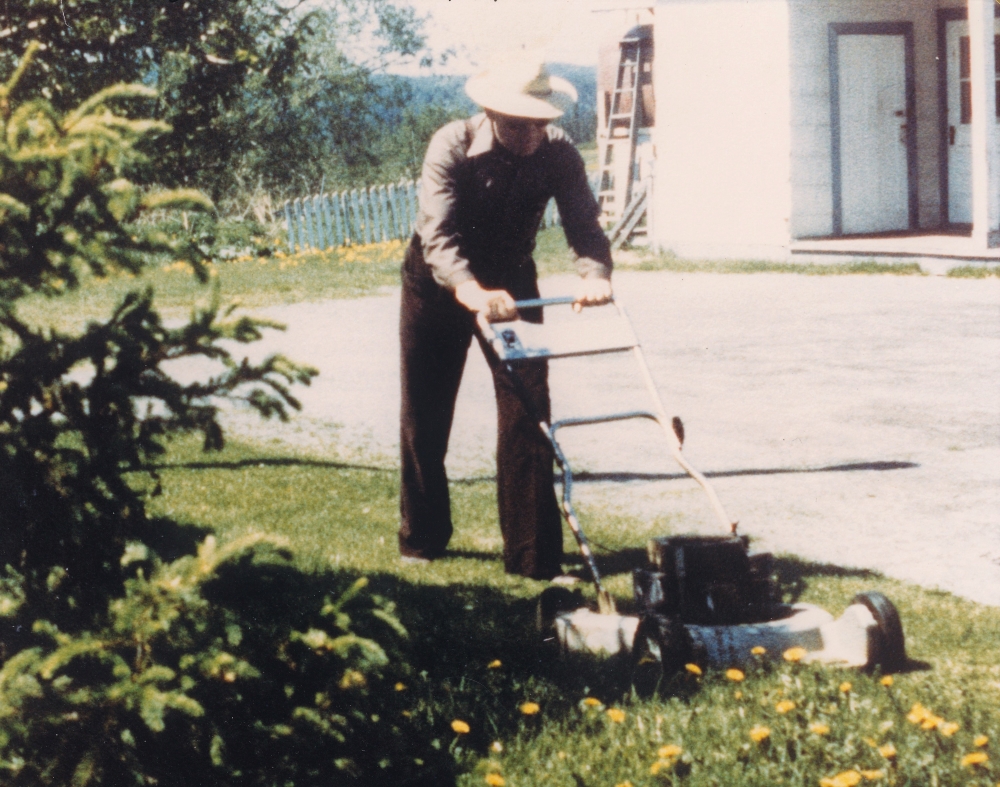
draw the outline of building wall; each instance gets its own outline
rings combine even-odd
[[[791,166],[792,200],[791,235],[796,238],[830,235],[833,231],[832,216],[831,118],[828,31],[829,23],[882,22],[910,21],[913,25],[914,67],[916,89],[918,225],[924,229],[940,226],[938,82],[937,55],[937,8],[951,6],[962,7],[962,2],[941,3],[936,0],[845,0],[788,0],[791,62]]]
[[[654,245],[687,257],[723,257],[782,258],[787,252],[791,211],[789,21],[787,0],[660,0],[655,11],[656,60],[653,75],[657,94],[655,191],[654,196]]]

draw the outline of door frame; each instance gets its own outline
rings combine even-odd
[[[949,211],[950,195],[949,191],[948,138],[948,105],[947,52],[947,22],[968,20],[968,8],[962,8],[942,8],[937,10],[937,63],[938,77],[939,183],[940,205],[939,222],[942,227],[956,226],[950,220]],[[994,6],[994,18],[1000,17],[1000,2]]]
[[[894,22],[856,23],[832,23],[828,24],[830,93],[833,236],[843,236],[843,209],[842,196],[839,60],[839,36],[844,35],[902,35],[904,39],[904,65],[906,120],[908,227],[912,230],[918,227],[918,198],[916,93],[914,73],[913,32],[913,23],[906,21]]]

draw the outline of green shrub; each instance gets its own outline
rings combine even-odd
[[[123,561],[140,566],[136,576],[126,581],[124,595],[111,601],[102,627],[69,635],[43,619],[33,622],[40,643],[11,657],[0,670],[0,781],[6,785],[85,784],[237,785],[358,784],[440,783],[450,765],[440,752],[427,746],[418,721],[403,714],[402,680],[410,681],[400,647],[406,635],[387,601],[364,593],[365,578],[338,590],[344,579],[327,583],[323,594],[317,583],[267,555],[280,545],[256,535],[220,547],[209,536],[196,553],[167,564],[151,556],[141,544],[130,544]]]

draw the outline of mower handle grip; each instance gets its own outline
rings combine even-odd
[[[558,297],[541,298],[521,300],[515,301],[515,308],[519,310],[524,309],[556,305],[571,305],[578,302],[574,296],[556,296]],[[614,298],[612,297],[607,303],[614,303]]]

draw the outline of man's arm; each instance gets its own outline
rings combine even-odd
[[[567,138],[553,142],[558,151],[555,163],[557,167],[555,196],[567,241],[576,254],[576,267],[582,279],[575,294],[579,304],[594,305],[607,302],[612,294],[610,279],[613,266],[609,242],[598,221],[600,210],[590,188],[582,158]]]

